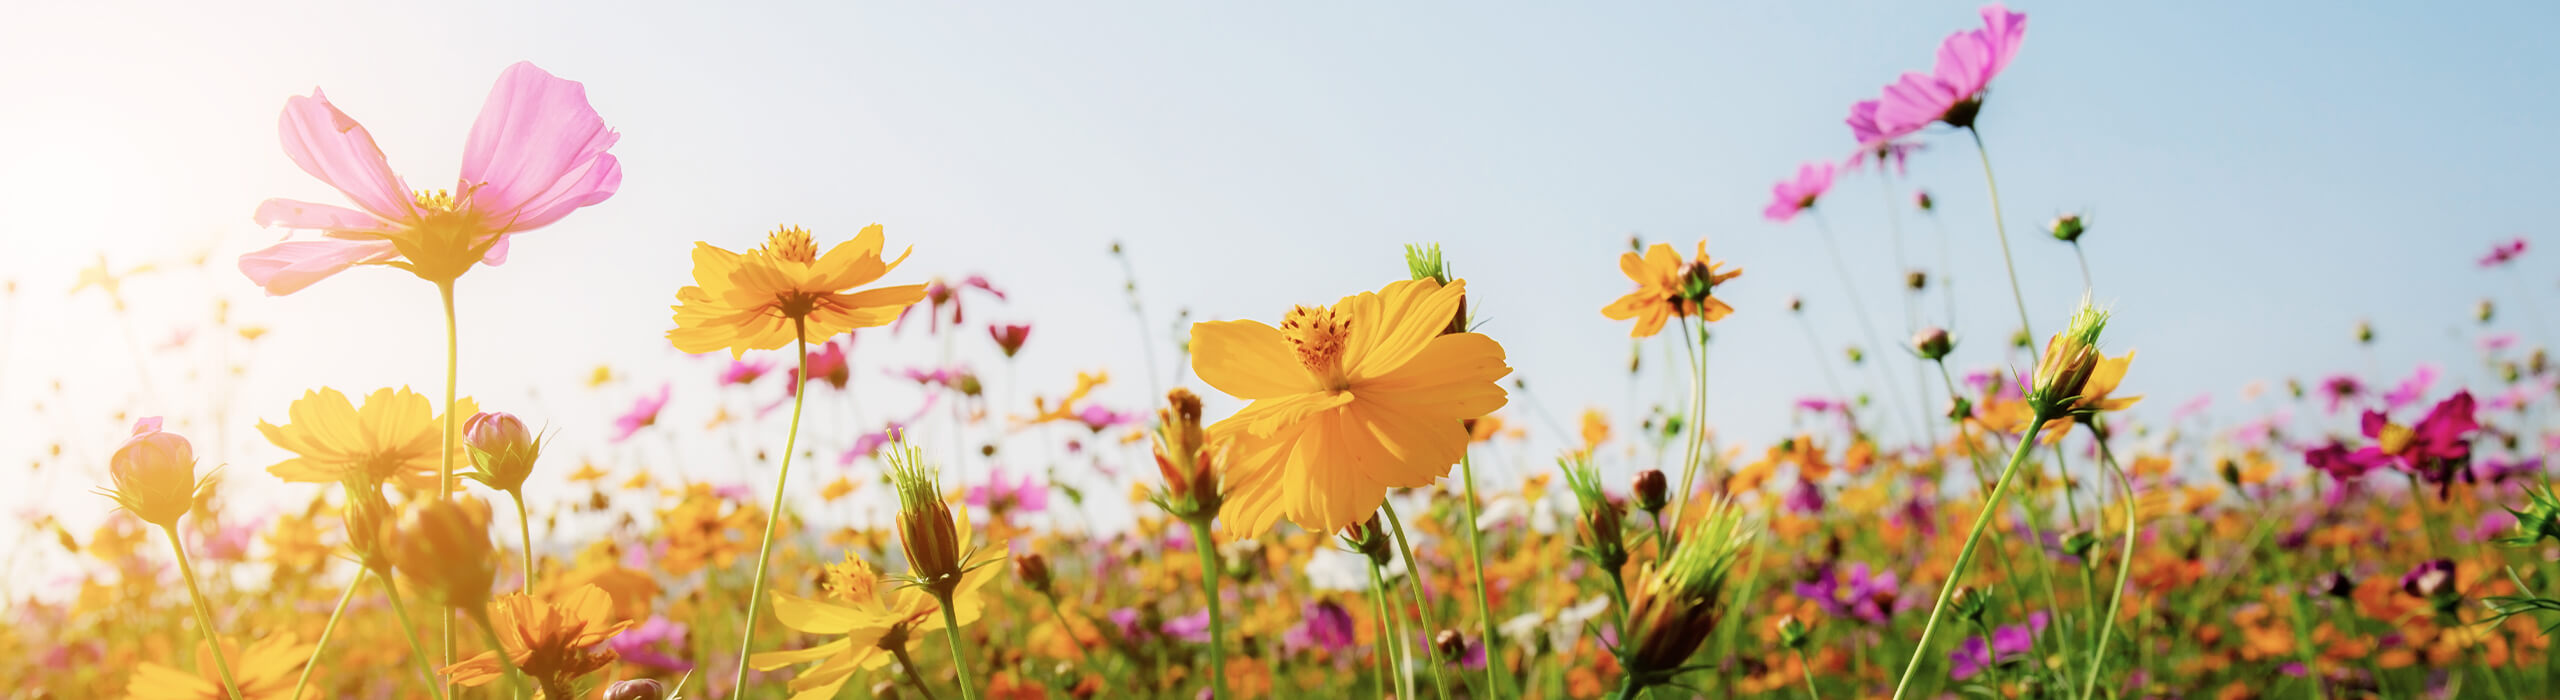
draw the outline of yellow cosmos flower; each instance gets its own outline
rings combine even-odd
[[[1442,334],[1464,298],[1464,280],[1443,286],[1431,279],[1396,281],[1380,291],[1342,298],[1334,307],[1297,307],[1277,328],[1255,321],[1195,323],[1191,337],[1194,371],[1205,383],[1251,404],[1210,428],[1210,442],[1231,441],[1225,479],[1228,489],[1223,528],[1242,537],[1260,534],[1283,517],[1311,530],[1333,532],[1362,521],[1380,506],[1389,488],[1426,486],[1443,476],[1463,454],[1470,436],[1462,421],[1483,416],[1506,405],[1507,395],[1497,382],[1510,372],[1500,344],[1477,332]]]
[[[575,697],[571,682],[612,664],[619,656],[611,650],[597,647],[635,624],[631,619],[615,619],[613,597],[597,586],[586,585],[544,601],[525,594],[501,595],[489,604],[490,617],[504,651],[522,671],[537,682],[549,697]],[[494,651],[487,651],[444,669],[455,683],[475,687],[500,679],[505,672]]]
[[[925,284],[906,285],[847,292],[880,279],[906,259],[906,251],[895,261],[881,257],[885,240],[882,226],[874,224],[820,256],[808,231],[788,226],[771,233],[765,245],[739,254],[700,242],[693,253],[696,285],[681,288],[669,338],[678,350],[692,354],[728,349],[736,359],[749,349],[778,349],[793,342],[795,325],[801,326],[799,337],[816,344],[853,329],[885,325],[895,320],[908,306],[925,298]]]
[[[799,663],[815,662],[789,684],[793,700],[820,700],[833,697],[856,672],[884,667],[914,636],[942,629],[941,609],[933,594],[921,586],[897,585],[868,563],[848,553],[844,563],[826,567],[822,585],[828,596],[824,599],[805,598],[777,591],[773,593],[775,619],[797,631],[839,638],[811,648],[760,653],[749,658],[751,668],[769,670]],[[983,561],[968,568],[953,594],[953,611],[960,625],[975,621],[981,613],[980,589],[1007,569],[993,561]],[[971,535],[964,512],[958,519],[962,542]]]
[[[429,398],[405,388],[380,389],[366,397],[361,410],[339,391],[328,387],[309,391],[289,407],[289,422],[281,427],[261,421],[257,428],[272,443],[298,456],[269,466],[266,471],[287,482],[338,484],[346,476],[360,473],[379,483],[396,483],[408,490],[434,492],[440,480],[442,424]],[[468,397],[458,399],[453,409],[457,415],[477,414],[477,404]],[[460,454],[464,447],[458,440],[448,447]]]
[[[1732,312],[1732,307],[1711,295],[1714,286],[1741,274],[1740,269],[1719,273],[1720,263],[1713,262],[1706,253],[1706,241],[1700,240],[1694,261],[1683,261],[1669,244],[1655,243],[1641,256],[1633,252],[1622,253],[1621,269],[1639,287],[1603,308],[1604,317],[1614,320],[1637,320],[1632,337],[1649,337],[1657,334],[1671,317],[1697,317],[1709,322],[1720,320]]]
[[[291,693],[312,648],[311,644],[300,644],[292,633],[279,633],[260,640],[244,649],[237,643],[224,644],[243,700],[286,700]],[[194,673],[155,663],[143,662],[127,684],[127,697],[131,700],[228,700],[209,645],[199,642]]]
[[[2135,356],[2135,352],[2129,350],[2123,355],[2110,358],[2098,353],[2093,370],[2072,408],[2074,414],[2116,411],[2131,407],[2140,400],[2141,396],[2115,397],[2111,394],[2117,390]],[[2049,421],[2045,427],[2047,435],[2042,441],[2048,443],[2057,442],[2067,435],[2076,421],[2073,416],[2066,416]]]

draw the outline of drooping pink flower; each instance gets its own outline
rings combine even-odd
[[[357,209],[280,198],[264,201],[253,215],[257,224],[322,232],[320,238],[284,241],[240,257],[240,271],[272,295],[287,295],[360,263],[398,266],[430,281],[451,281],[479,262],[497,266],[507,259],[508,237],[552,224],[576,209],[605,201],[617,191],[622,176],[618,160],[606,151],[619,139],[589,105],[581,83],[558,78],[525,61],[503,71],[466,139],[460,176],[453,190],[414,191],[393,171],[367,130],[328,101],[321,91],[289,98],[279,124],[285,152],[302,170],[334,187],[356,205]]]
[[[2349,402],[2360,398],[2364,391],[2362,383],[2354,376],[2346,374],[2336,374],[2319,383],[2317,390],[2325,400],[2327,413],[2334,415]]]
[[[660,390],[653,395],[645,395],[636,400],[632,408],[615,421],[616,433],[612,439],[616,443],[626,440],[642,428],[654,425],[660,412],[669,401],[672,385],[662,384]]]
[[[1921,144],[1901,139],[1917,128],[1890,133],[1885,132],[1876,122],[1876,113],[1881,103],[1877,100],[1864,100],[1854,104],[1845,122],[1850,128],[1857,143],[1857,150],[1845,163],[1851,172],[1857,172],[1870,157],[1881,165],[1888,162],[1893,166],[1897,175],[1907,174],[1908,155],[1921,149]],[[1923,209],[1927,208],[1925,192],[1920,195]]]
[[[1007,359],[1014,357],[1025,343],[1032,326],[1027,324],[991,324],[988,329],[992,338]]]
[[[2511,262],[2523,253],[2527,247],[2527,241],[2523,238],[2519,237],[2511,240],[2493,245],[2490,253],[2479,260],[2480,267],[2489,268],[2501,266]]]
[[[1772,202],[1764,209],[1764,216],[1773,221],[1784,223],[1792,220],[1798,213],[1813,206],[1832,184],[1834,173],[1834,165],[1826,160],[1804,163],[1793,178],[1780,181],[1774,185]]]
[[[995,287],[981,275],[970,275],[956,284],[937,279],[928,283],[926,290],[927,305],[914,305],[901,312],[899,318],[892,326],[892,333],[901,332],[908,316],[919,307],[927,308],[929,317],[929,331],[938,333],[946,322],[956,327],[965,321],[964,303],[961,292],[967,289],[976,289],[1000,301],[1007,299],[1006,293]]]
[[[1146,420],[1146,416],[1137,412],[1117,412],[1095,403],[1088,403],[1076,413],[1076,419],[1091,431],[1098,433],[1114,427],[1138,425]]]
[[[986,483],[970,487],[967,492],[966,502],[973,507],[985,508],[998,513],[1016,512],[1033,513],[1045,510],[1049,490],[1046,484],[1038,483],[1032,475],[1024,474],[1018,482],[1008,483],[1005,470],[1000,466],[995,468]]]
[[[835,389],[842,390],[849,384],[851,376],[848,357],[844,349],[835,339],[831,339],[807,357],[807,363],[810,377],[825,381]],[[787,394],[795,395],[808,380],[801,377],[797,368],[788,370]],[[853,336],[849,334],[841,337],[849,345]]]
[[[2008,64],[2023,41],[2027,21],[2024,14],[2012,12],[1997,2],[1981,8],[1984,28],[1954,33],[1941,43],[1932,73],[1909,72],[1885,88],[1874,118],[1880,133],[1904,135],[1938,121],[1959,127],[1971,127],[1987,86]]]

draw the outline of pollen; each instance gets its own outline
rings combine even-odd
[[[428,214],[451,212],[458,208],[459,201],[449,190],[438,189],[434,190],[419,190],[414,193],[413,200],[415,207]]]
[[[768,255],[774,258],[808,264],[816,263],[818,256],[816,246],[807,230],[794,226],[786,226],[777,229],[769,235],[765,250]]]
[[[1284,319],[1280,326],[1282,335],[1294,348],[1300,360],[1309,372],[1320,377],[1338,379],[1341,374],[1341,358],[1348,335],[1348,321],[1332,310],[1321,306],[1302,306],[1295,307]]]

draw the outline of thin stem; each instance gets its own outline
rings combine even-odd
[[[2138,503],[2133,484],[2112,455],[2102,423],[2092,418],[2092,435],[2100,450],[2102,463],[2117,480],[2124,501],[2125,531],[2116,580],[2110,595],[2110,600],[2090,662],[2088,672],[2080,698],[2084,700],[2092,697],[2110,647],[2109,640],[2121,610],[2123,595],[2129,575],[2138,526]],[[2306,673],[2312,673],[2314,668],[2306,663]]]
[[[2084,296],[2091,294],[2094,286],[2084,249],[2077,241],[2072,241],[2071,245],[2076,257],[2083,278]]]
[[[1380,622],[1381,634],[1377,643],[1382,651],[1381,658],[1384,673],[1381,679],[1382,698],[1387,692],[1389,682],[1394,682],[1394,696],[1400,698],[1412,697],[1412,679],[1404,672],[1410,670],[1400,661],[1398,652],[1401,647],[1398,619],[1394,612],[1390,594],[1382,572],[1382,567],[1373,560],[1368,568],[1373,587],[1373,596]]]
[[[187,583],[201,635],[211,648],[224,688],[232,700],[239,700],[243,697],[230,667],[218,633],[214,625],[210,605],[201,591],[195,573],[173,521],[162,527],[171,542],[184,579]]]
[[[1462,455],[1460,463],[1465,492],[1464,510],[1471,563],[1475,574],[1474,585],[1482,631],[1488,681],[1487,692],[1498,698],[1506,687],[1508,674],[1503,669],[1504,662],[1497,644],[1498,636],[1494,621],[1495,612],[1490,605],[1482,556],[1481,535],[1477,517],[1476,494],[1470,451]],[[1654,515],[1659,530],[1660,516],[1658,510]]]
[[[888,649],[904,671],[910,683],[915,687],[929,700],[939,700],[921,676],[918,668],[901,643]]]
[[[970,671],[961,644],[959,629],[960,623],[949,595],[937,593],[944,622],[945,637],[949,645],[961,697],[965,700],[975,700],[970,677]]]
[[[1223,643],[1225,627],[1219,590],[1221,571],[1208,517],[1188,518],[1193,535],[1193,546],[1200,559],[1202,587],[1206,600],[1210,626],[1209,655],[1213,698],[1232,698],[1227,689]]]
[[[1423,575],[1405,530],[1390,500],[1382,500],[1381,505],[1408,569],[1409,588],[1414,605],[1419,615],[1426,639],[1438,629],[1425,599],[1426,595],[1423,589]],[[1425,665],[1431,668],[1438,696],[1443,700],[1447,700],[1449,694],[1446,679],[1442,667],[1446,665],[1435,660]]]
[[[520,489],[508,491],[518,512],[520,536],[523,544],[522,564],[523,578],[523,592],[529,594],[533,591],[535,570],[534,546],[530,536],[528,511],[525,505]]]
[[[450,689],[435,682],[436,675],[428,664],[428,657],[418,639],[415,628],[395,581],[391,576],[386,575],[381,578],[386,590],[386,596],[407,641],[412,651],[411,658],[425,683],[432,697],[451,698]]]
[[[470,615],[482,631],[483,641],[491,647],[490,653],[496,658],[504,669],[512,687],[518,697],[525,697],[528,685],[526,676],[513,660],[511,655],[497,634],[492,620],[485,608],[475,608],[469,611]]]
[[[1707,383],[1706,321],[1701,320],[1695,333],[1690,332],[1686,315],[1680,318],[1684,346],[1692,363],[1691,386],[1691,403],[1684,424],[1684,456],[1681,468],[1681,477],[1672,519],[1675,524],[1684,522],[1685,508],[1693,498],[1695,475],[1704,445],[1704,417]],[[1669,551],[1675,537],[1672,531],[1662,530],[1662,551]],[[1825,365],[1826,378],[1829,370]]]
[[[1089,659],[1089,654],[1084,650],[1081,639],[1071,621],[1063,612],[1058,603],[1054,594],[1044,592],[1042,597],[1053,617],[1067,636],[1071,646],[1079,660]]]
[[[312,651],[297,679],[293,692],[288,696],[289,700],[300,700],[310,678],[311,672],[327,647],[335,626],[347,608],[355,592],[370,573],[370,569],[359,566],[355,577],[348,585],[319,636]]]
[[[458,367],[458,328],[453,279],[437,281],[444,314],[446,337],[446,356],[442,437],[439,443],[440,465],[438,498],[449,502],[455,489],[454,445],[459,441],[460,418],[456,416]],[[455,639],[452,627],[452,610],[446,608],[438,617],[444,662],[448,667],[455,662]],[[449,680],[444,689],[446,697],[451,697],[455,690]]]
[[[2005,697],[2005,693],[1999,690],[2002,686],[2000,662],[2000,652],[1995,643],[1995,636],[1988,624],[1981,619],[1972,620],[1976,631],[1981,637],[1988,656],[1988,661],[1983,668],[1994,690],[1993,697]]]
[[[2038,416],[2030,424],[2022,440],[2015,449],[1972,526],[1940,591],[1913,650],[1913,655],[1897,685],[1893,698],[1899,700],[1906,696],[1921,664],[1927,657],[1930,639],[1968,565],[1975,555],[1981,537],[1999,511],[2002,499],[2042,430],[2044,416]]]
[[[1819,210],[1812,210],[1812,214],[1818,229],[1824,237],[1827,249],[1846,296],[1872,351],[1882,354],[1887,347],[1882,340],[1856,289],[1853,278],[1840,253],[1836,238]],[[1899,404],[1899,374],[1879,356],[1877,363],[1887,376],[1884,384],[1888,402]],[[1934,429],[1923,423],[1915,423],[1917,429],[1932,433]],[[1895,412],[1907,409],[1906,405],[1897,408]]]
[[[2029,338],[2035,337],[2032,330],[2005,228],[2005,219],[2001,211],[1998,191],[1989,156],[1978,129],[1967,127],[1975,144],[1982,163],[1996,230],[2000,241],[2005,266],[2019,315],[2022,332]],[[2036,359],[2040,350],[2032,343],[2028,343],[2031,359]]]
[[[766,577],[773,538],[777,525],[783,518],[785,488],[796,448],[796,439],[802,416],[807,389],[793,392],[793,411],[782,460],[777,476],[773,502],[761,540],[756,570],[748,597],[749,605],[744,623],[745,628],[739,643],[739,662],[733,687],[742,693],[746,687],[748,660],[758,619],[757,615]],[[808,378],[808,347],[805,318],[793,318],[800,378]]]
[[[1798,660],[1805,679],[1806,695],[1812,700],[1821,700],[1816,686],[1816,680],[1807,657],[1802,648],[1796,648],[1794,652]]]

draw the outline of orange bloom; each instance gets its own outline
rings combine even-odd
[[[1733,311],[1730,306],[1711,295],[1713,286],[1739,275],[1742,271],[1718,272],[1721,263],[1714,263],[1706,253],[1706,241],[1700,240],[1695,261],[1683,262],[1669,244],[1656,243],[1640,256],[1632,251],[1621,255],[1621,269],[1639,287],[1603,308],[1604,317],[1614,320],[1638,320],[1631,336],[1648,337],[1657,334],[1671,317],[1698,317],[1707,322],[1720,320]]]
[[[906,252],[894,261],[881,257],[885,243],[883,226],[874,224],[820,256],[808,231],[788,226],[771,233],[765,246],[737,253],[699,242],[693,254],[696,285],[680,288],[674,318],[676,326],[667,336],[678,350],[689,353],[705,353],[727,348],[737,358],[750,349],[778,349],[793,342],[795,322],[806,321],[799,337],[815,344],[856,328],[883,326],[895,320],[907,307],[924,298],[925,284],[848,291],[884,277],[905,259]]]
[[[360,410],[345,395],[332,388],[313,389],[289,406],[290,423],[280,426],[261,421],[257,427],[270,442],[298,455],[268,467],[268,473],[289,482],[338,484],[349,474],[363,474],[376,483],[396,483],[408,489],[431,492],[439,485],[442,449],[466,455],[459,440],[444,448],[438,444],[443,427],[428,397],[404,388],[373,391]],[[461,397],[451,409],[459,415],[477,414],[476,402]]]
[[[602,669],[619,658],[614,651],[597,647],[635,624],[629,619],[615,620],[612,596],[594,585],[585,585],[550,600],[539,600],[524,594],[505,594],[490,603],[489,614],[497,635],[510,660],[554,697],[573,697],[565,691],[577,679]],[[488,651],[444,669],[457,684],[476,687],[497,680],[505,672],[494,651]]]
[[[224,644],[242,697],[246,700],[284,700],[290,695],[312,648],[311,644],[299,644],[292,633],[281,633],[261,639],[245,648],[235,643]],[[197,649],[196,672],[189,672],[156,663],[144,662],[138,667],[127,686],[127,697],[131,700],[228,700],[210,646],[200,641]]]
[[[1510,373],[1500,344],[1477,332],[1442,334],[1463,301],[1464,280],[1444,286],[1431,279],[1396,281],[1380,291],[1342,298],[1334,307],[1297,307],[1277,328],[1255,321],[1195,323],[1191,337],[1194,372],[1212,387],[1252,403],[1210,429],[1210,442],[1231,441],[1224,528],[1240,536],[1259,534],[1284,517],[1308,529],[1329,533],[1362,521],[1381,505],[1389,488],[1427,486],[1444,475],[1463,454],[1470,437],[1462,421],[1483,416],[1505,405],[1508,396],[1496,381]]]

